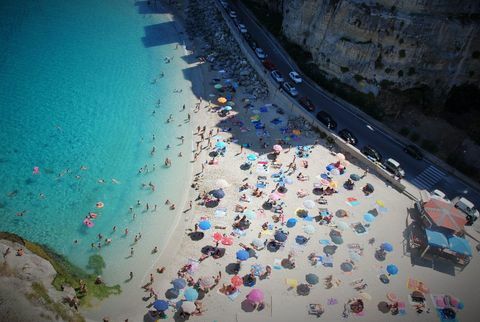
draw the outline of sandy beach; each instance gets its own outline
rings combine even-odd
[[[181,315],[184,289],[175,294],[171,282],[179,277],[204,286],[198,297],[202,306],[199,316],[189,316],[190,321],[314,321],[318,316],[309,314],[309,304],[323,308],[320,320],[337,321],[346,318],[368,321],[391,321],[397,319],[412,321],[439,321],[433,300],[437,294],[446,294],[459,299],[464,304],[457,317],[459,321],[474,321],[479,301],[475,295],[480,286],[476,274],[479,270],[478,253],[474,254],[471,263],[461,272],[415,264],[407,251],[407,231],[414,214],[414,202],[362,167],[344,151],[326,148],[329,144],[301,120],[297,114],[279,105],[274,92],[264,99],[255,99],[240,85],[234,92],[227,89],[230,83],[225,81],[228,77],[204,60],[211,50],[202,39],[196,38],[186,48],[193,50],[192,90],[199,101],[185,102],[192,117],[194,137],[192,155],[193,173],[178,213],[176,229],[172,231],[168,243],[155,264],[147,272],[134,272],[137,277],[132,283],[122,285],[123,294],[106,300],[98,306],[84,312],[90,321],[99,321],[107,316],[110,321],[155,321],[153,304],[156,299],[167,300],[171,307],[164,311],[168,320],[182,321],[188,318]],[[415,289],[408,281],[421,281],[429,289],[421,314],[409,301],[409,296]],[[253,266],[254,286],[240,285],[231,296],[220,291],[223,285],[231,285],[233,276],[239,276],[248,285]],[[253,288],[263,291],[263,300],[255,307],[245,298]],[[320,204],[318,189],[328,186],[337,192],[325,197],[327,204]],[[374,256],[384,242],[392,246],[383,259]],[[216,260],[205,246],[224,248],[224,254]],[[345,188],[344,184],[354,173],[360,177],[351,190]],[[350,303],[359,299],[364,307],[361,312],[353,312]],[[368,196],[361,189],[368,183],[375,188]],[[240,260],[237,252],[247,249],[248,259]],[[211,191],[222,189],[225,195],[212,197]],[[178,3],[177,12],[183,12],[185,1]],[[218,100],[229,94],[233,96],[223,104]],[[398,267],[398,273],[392,273],[389,264]],[[342,174],[337,171],[327,171],[333,167],[342,168]],[[381,275],[388,278],[388,284],[381,281]],[[281,145],[275,154],[273,145]],[[214,84],[221,84],[222,88],[216,89]],[[156,271],[165,266],[163,273]],[[183,266],[187,273],[179,272]],[[191,199],[193,208],[188,208]],[[235,229],[234,224],[244,229]],[[198,132],[197,127],[206,129]]]

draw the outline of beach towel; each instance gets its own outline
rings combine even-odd
[[[319,239],[319,243],[322,245],[327,246],[325,245],[330,245],[330,240],[324,239],[320,240]]]
[[[325,267],[333,268],[333,257],[331,256],[325,256],[321,255],[323,256],[317,256],[318,261],[316,265],[318,267],[321,265]]]
[[[263,182],[258,182],[256,185],[256,187],[261,189],[266,188],[266,184]]]
[[[429,288],[422,282],[418,280],[411,278],[410,277],[407,281],[407,288],[412,291],[419,291],[423,293],[429,293]]]
[[[281,259],[274,259],[274,263],[272,267],[275,269],[280,270],[283,268],[281,264]]]
[[[399,301],[398,304],[398,314],[399,316],[403,316],[406,315],[405,302],[401,301]]]
[[[263,113],[267,113],[268,112],[268,108],[265,106],[264,106],[260,108],[260,112]]]
[[[348,197],[346,203],[351,206],[358,206],[360,203],[357,199],[353,197],[349,197],[349,199]]]
[[[303,221],[312,222],[315,217],[307,216],[303,218]]]
[[[277,125],[283,122],[281,121],[283,120],[281,120],[277,118],[273,119],[271,122],[272,124]]]
[[[231,301],[233,301],[237,298],[240,293],[241,293],[239,289],[238,289],[233,293],[232,292],[229,296],[228,294],[227,296]]]

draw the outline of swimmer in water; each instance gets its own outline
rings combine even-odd
[[[112,183],[116,184],[120,184],[120,182],[114,178],[111,179]]]
[[[18,212],[15,214],[18,216],[24,216],[27,212],[27,210],[22,210],[24,211]]]
[[[105,183],[105,180],[101,178],[100,179],[99,178],[97,182],[103,184]]]
[[[87,170],[88,168],[87,167],[82,165],[80,168],[80,170]]]

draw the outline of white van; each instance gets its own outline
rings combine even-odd
[[[473,203],[467,199],[463,197],[457,197],[453,199],[454,206],[461,211],[466,214],[467,222],[470,225],[474,223],[479,217],[479,211],[478,211]]]
[[[395,160],[391,158],[390,158],[385,161],[384,165],[387,171],[388,171],[401,178],[402,178],[405,176],[405,172],[404,171],[401,167],[399,163]]]

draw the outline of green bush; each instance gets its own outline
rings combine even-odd
[[[364,77],[358,74],[356,74],[355,73],[354,78],[357,82],[361,82],[363,79],[364,81]]]
[[[409,135],[410,131],[410,129],[406,127],[402,127],[399,132],[402,135],[407,137]]]
[[[327,136],[327,134],[319,129],[319,136],[321,139],[325,139]]]
[[[404,49],[401,49],[399,52],[399,57],[402,58],[406,57],[406,53]]]
[[[410,76],[414,75],[416,72],[414,67],[410,67],[408,70],[407,75]]]
[[[417,142],[420,138],[420,135],[418,133],[414,132],[412,132],[410,136],[410,138],[413,142]]]
[[[349,68],[344,66],[343,66],[341,67],[340,68],[342,73],[345,73],[349,71]]]
[[[101,275],[103,270],[106,266],[105,261],[104,261],[102,256],[97,254],[89,256],[89,259],[87,267],[88,269],[93,270],[94,274],[97,275]]]
[[[397,73],[399,77],[403,77],[404,73],[403,70],[399,70]]]
[[[326,139],[326,142],[330,144],[334,144],[335,142],[335,140],[330,136],[329,135]]]

